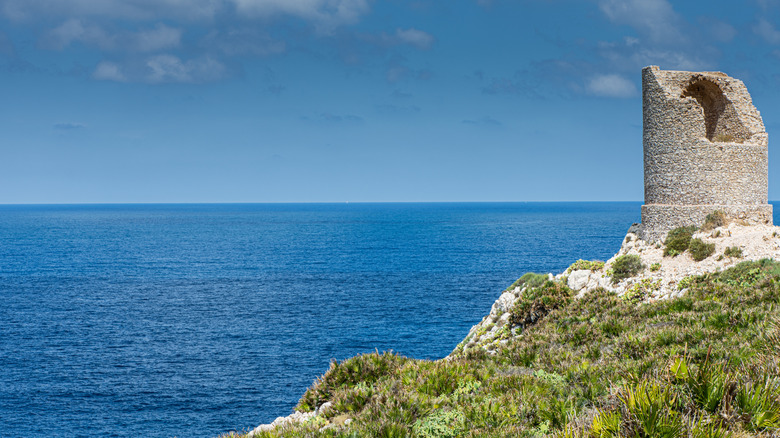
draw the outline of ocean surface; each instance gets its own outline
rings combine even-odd
[[[225,205],[102,205],[0,206],[0,437],[77,436],[211,437],[233,430],[249,429],[288,413],[315,378],[325,372],[330,361],[376,350],[392,350],[411,357],[437,359],[447,355],[488,311],[502,290],[527,271],[559,273],[578,258],[606,260],[616,252],[629,226],[640,219],[640,203],[237,204]]]

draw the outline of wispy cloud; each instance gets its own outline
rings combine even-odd
[[[266,56],[285,52],[287,46],[284,41],[274,39],[267,33],[255,28],[243,28],[241,29],[213,30],[202,40],[202,45],[207,48],[214,49],[228,56],[245,55]]]
[[[633,82],[622,76],[615,74],[606,74],[593,77],[588,81],[586,88],[589,93],[598,96],[607,97],[624,98],[633,97],[638,94],[637,88]]]
[[[407,59],[399,54],[391,57],[387,64],[386,73],[386,80],[390,83],[395,83],[407,79],[429,80],[432,76],[432,71],[425,69],[414,69],[407,66]]]
[[[82,129],[86,128],[86,125],[79,123],[73,123],[67,122],[69,123],[57,123],[53,125],[53,128],[57,130],[75,130]]]
[[[114,62],[104,61],[99,63],[92,75],[94,79],[121,82],[143,82],[152,84],[171,83],[200,83],[209,82],[221,79],[227,75],[227,69],[225,65],[218,61],[207,56],[203,56],[187,60],[183,60],[176,56],[168,54],[162,54],[149,57],[139,61],[135,60],[121,64]]]
[[[101,52],[104,56],[91,71],[93,79],[127,82],[167,83],[172,82],[205,82],[229,76],[227,57],[265,57],[281,54],[288,50],[288,40],[317,39],[336,46],[340,34],[346,33],[340,28],[356,23],[370,10],[372,0],[70,0],[0,0],[0,16],[29,28],[38,37],[38,47],[47,50],[66,51],[78,45]],[[395,44],[427,49],[434,43],[434,37],[416,28],[398,28],[394,34],[386,36]],[[395,80],[416,75],[411,68],[403,72],[398,70],[388,75]],[[297,34],[289,35],[290,23],[295,23]],[[271,35],[274,31],[286,37],[281,39]]]
[[[738,33],[736,29],[730,24],[714,18],[708,17],[700,17],[698,21],[708,35],[716,41],[721,42],[729,42],[733,40]]]
[[[56,1],[46,0],[1,0],[0,5],[0,13],[10,19],[18,21],[27,21],[40,20],[47,17],[102,17],[129,20],[147,20],[170,19],[200,20],[214,17],[217,12],[225,8],[227,2],[223,0],[157,0],[153,1],[145,0],[60,0]]]
[[[423,31],[414,28],[404,29],[396,29],[395,38],[402,43],[409,44],[421,49],[429,49],[435,41],[433,36]]]
[[[361,123],[365,120],[361,117],[356,115],[348,114],[343,115],[330,113],[331,112],[325,112],[320,114],[319,118],[322,121],[330,123]]]
[[[763,38],[767,42],[771,44],[776,44],[780,43],[780,32],[770,22],[763,18],[761,18],[753,27],[754,33]]]
[[[226,67],[220,62],[208,57],[201,57],[184,61],[177,57],[172,55],[158,55],[146,60],[146,65],[150,71],[145,78],[149,83],[160,83],[175,82],[196,83],[207,82],[219,79],[225,75],[226,71]]]
[[[125,82],[128,80],[123,73],[121,67],[117,64],[112,62],[106,61],[101,61],[97,66],[92,76],[98,80],[104,80],[120,82]]]
[[[135,31],[124,30],[113,33],[95,24],[86,22],[80,19],[70,19],[47,33],[41,40],[41,46],[48,49],[62,50],[76,42],[95,47],[105,51],[112,51],[119,50],[137,52],[150,52],[164,50],[179,47],[181,43],[182,30],[159,24],[152,28],[142,29]]]
[[[492,127],[498,127],[503,125],[501,122],[489,116],[485,116],[477,119],[467,119],[462,121],[461,123],[467,125],[477,126]]]
[[[667,0],[600,0],[599,6],[603,13],[614,23],[628,25],[634,28],[639,34],[653,42],[669,43],[674,42],[678,44],[687,37],[680,30],[682,20]]]
[[[293,16],[306,20],[314,24],[318,32],[327,34],[333,31],[336,27],[357,22],[359,18],[368,12],[370,8],[367,0],[231,0],[241,15],[266,17],[281,14]]]

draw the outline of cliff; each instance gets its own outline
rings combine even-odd
[[[528,274],[500,295],[490,312],[448,357],[438,361],[415,360],[389,353],[360,355],[332,365],[328,371],[303,395],[293,415],[257,428],[245,436],[266,437],[353,437],[364,436],[405,437],[564,436],[568,437],[664,436],[677,437],[774,436],[780,429],[780,327],[776,310],[780,300],[780,263],[771,260],[780,256],[780,227],[745,225],[713,213],[699,230],[680,229],[670,233],[664,244],[644,242],[631,227],[617,255],[603,263],[578,261],[560,275]]]

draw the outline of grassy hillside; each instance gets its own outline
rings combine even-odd
[[[643,304],[641,294],[628,294],[623,298],[599,288],[576,300],[565,285],[548,281],[528,288],[511,310],[508,340],[489,354],[480,348],[456,352],[450,359],[438,361],[413,360],[390,353],[366,354],[335,363],[302,397],[296,410],[311,411],[328,401],[333,405],[306,423],[255,435],[262,437],[526,437],[549,436],[574,437],[718,437],[769,436],[780,432],[780,324],[776,318],[780,289],[780,262],[744,262],[723,272],[686,279],[689,293],[675,299]]]

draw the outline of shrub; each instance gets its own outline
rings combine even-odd
[[[529,288],[538,287],[545,283],[549,278],[548,274],[542,274],[538,273],[528,272],[522,276],[506,289],[511,290],[517,287],[522,287],[526,284]]]
[[[696,238],[691,240],[689,246],[689,250],[693,259],[696,261],[701,261],[707,258],[712,255],[715,251],[715,243],[708,244],[704,242],[700,239]]]
[[[758,261],[744,261],[715,275],[716,282],[733,286],[738,286],[745,287],[754,285],[761,279],[780,275],[780,263],[770,259],[762,259]]]
[[[690,287],[695,281],[695,277],[693,276],[686,276],[680,280],[677,286],[678,290],[682,290]]]
[[[510,311],[510,315],[509,322],[511,326],[518,326],[523,329],[533,325],[545,316],[554,310],[563,307],[571,301],[572,291],[563,284],[551,281],[548,281],[539,287],[528,289],[525,293],[514,305]]]
[[[747,382],[739,386],[735,399],[735,403],[742,416],[748,419],[746,426],[747,430],[758,431],[780,427],[780,403],[778,400],[780,393],[776,379],[768,376],[761,381]]]
[[[650,267],[650,271],[654,272],[660,270],[661,266],[661,264],[659,263],[653,263]]]
[[[595,261],[589,261],[580,259],[574,263],[567,269],[567,273],[576,270],[584,270],[599,271],[603,268],[605,263],[602,261],[593,260]]]
[[[607,438],[619,436],[621,420],[620,412],[598,412],[594,418],[590,428],[589,435],[590,437],[599,438]]]
[[[330,399],[337,390],[345,387],[354,386],[360,382],[370,385],[381,378],[394,373],[410,359],[391,352],[378,353],[378,352],[354,356],[341,362],[335,361],[331,362],[330,367],[326,373],[316,381],[314,385],[306,391],[300,400],[296,409],[300,411],[311,411]]]
[[[623,255],[616,258],[612,265],[612,269],[613,273],[612,278],[613,283],[617,283],[622,280],[633,276],[642,271],[644,267],[639,256],[637,255]]]
[[[743,257],[743,253],[741,248],[737,247],[727,247],[724,252],[724,256],[736,258],[741,258]]]
[[[728,224],[728,219],[725,213],[719,210],[716,210],[706,216],[704,223],[701,227],[701,231],[708,231]]]
[[[461,412],[453,410],[437,410],[423,419],[418,419],[413,426],[413,430],[416,436],[423,438],[452,438],[460,436],[466,431],[465,418]]]
[[[683,436],[684,428],[680,414],[671,408],[677,401],[674,393],[671,388],[662,386],[660,382],[650,381],[643,381],[635,388],[626,388],[619,397],[627,412],[633,418],[632,427],[635,436],[658,437],[664,437],[675,438]]]
[[[696,226],[687,226],[685,227],[678,227],[668,232],[665,242],[664,256],[675,256],[681,254],[688,249],[693,234],[696,230]]]

